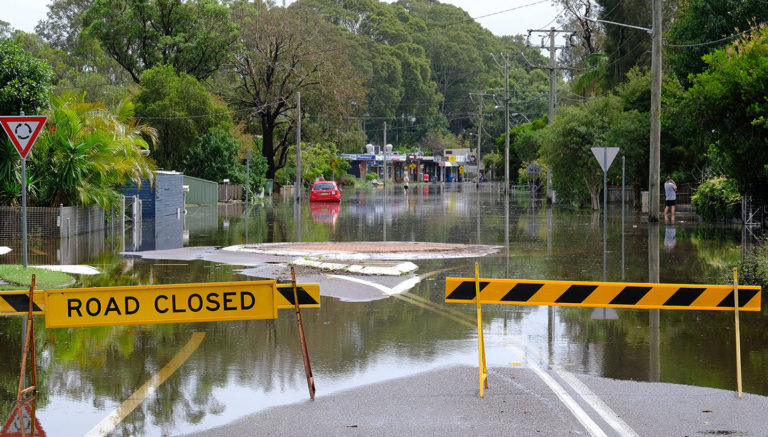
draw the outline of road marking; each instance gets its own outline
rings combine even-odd
[[[380,284],[362,279],[339,275],[329,275],[329,277],[333,278],[346,280],[370,286],[382,291],[386,295],[390,296],[395,294],[399,294],[412,288],[422,280],[417,276],[405,280],[390,288]]]
[[[593,392],[581,381],[571,373],[566,371],[558,366],[553,370],[567,383],[614,429],[622,436],[635,437],[640,436],[625,422],[598,396]]]
[[[572,413],[587,430],[592,436],[599,437],[607,437],[607,435],[589,416],[565,390],[562,386],[558,383],[547,373],[535,364],[529,361],[529,366],[549,387],[556,395],[560,400]]]
[[[120,422],[148,397],[183,364],[187,361],[192,354],[199,346],[205,336],[205,332],[194,332],[190,339],[171,361],[143,385],[117,408],[111,412],[100,422],[93,428],[85,434],[85,437],[98,437],[105,436],[114,430],[114,429]]]

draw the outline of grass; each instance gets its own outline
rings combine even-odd
[[[74,279],[71,275],[61,272],[32,267],[24,268],[20,265],[0,265],[0,280],[9,284],[0,284],[0,290],[20,290],[24,289],[28,290],[31,284],[31,278],[33,274],[36,275],[36,289],[58,288],[71,283]]]

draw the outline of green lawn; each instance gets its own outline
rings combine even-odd
[[[28,290],[31,283],[32,274],[36,275],[36,289],[60,288],[72,282],[74,279],[71,275],[61,272],[54,271],[32,267],[24,268],[20,265],[0,265],[0,280],[9,284],[0,284],[0,290],[20,290],[24,289]]]

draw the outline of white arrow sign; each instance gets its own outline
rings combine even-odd
[[[598,161],[603,171],[607,172],[618,153],[621,148],[615,147],[593,147],[591,149],[593,154]]]

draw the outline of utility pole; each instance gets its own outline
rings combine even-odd
[[[505,65],[504,63],[505,71],[505,97],[504,101],[505,119],[505,186],[504,193],[508,200],[509,184],[509,137],[510,133],[509,118],[509,99],[510,101],[509,92],[509,57],[504,57]]]
[[[295,199],[297,203],[301,201],[301,191],[302,187],[301,172],[301,101],[300,92],[297,92],[297,134],[296,151],[297,155],[296,162],[296,180]]]
[[[505,183],[504,192],[507,196],[509,189],[509,136],[510,132],[509,121],[509,103],[510,99],[509,94],[509,56],[502,53],[499,55],[504,63],[503,67],[492,54],[491,55],[499,67],[504,69],[505,90],[504,99],[505,123]]]
[[[383,143],[382,147],[384,152],[383,158],[384,156],[384,169],[383,182],[384,188],[386,188],[387,172],[387,153],[386,149],[387,139],[387,124],[385,120],[384,123],[383,139]]]
[[[532,66],[541,69],[548,71],[549,81],[548,110],[548,125],[553,122],[555,116],[557,83],[557,79],[560,70],[564,70],[573,69],[570,67],[557,67],[556,50],[565,48],[568,46],[556,46],[555,41],[556,33],[565,33],[572,34],[572,31],[552,28],[548,29],[529,29],[526,41],[526,48],[531,47],[530,42],[530,37],[532,33],[544,33],[548,35],[549,41],[549,46],[545,48],[543,39],[540,48],[549,50],[549,64],[546,66]],[[547,196],[554,204],[555,200],[555,195],[552,189],[552,164],[549,163],[547,171]]]
[[[469,93],[471,99],[473,95],[478,95],[480,99],[479,104],[478,120],[477,143],[476,164],[477,162],[477,183],[476,185],[479,190],[480,178],[481,150],[481,135],[482,131],[483,109],[483,97],[487,94],[483,93]]]
[[[660,181],[660,121],[661,99],[662,33],[662,9],[661,0],[653,0],[652,21],[652,78],[650,120],[649,179],[649,199],[648,222],[657,222],[659,213]]]

